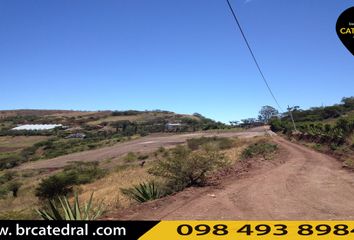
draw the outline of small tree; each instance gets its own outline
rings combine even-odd
[[[36,196],[40,198],[41,199],[52,199],[58,196],[62,196],[72,191],[72,187],[76,180],[74,175],[64,176],[66,177],[60,176],[58,176],[54,175],[42,180],[38,187],[36,189]]]
[[[168,182],[167,184],[173,191],[182,189],[191,186],[199,186],[205,184],[206,180],[208,174],[222,167],[227,165],[228,161],[224,154],[219,151],[212,145],[205,145],[202,150],[192,151],[184,146],[180,146],[174,149],[165,159],[157,161],[156,164],[148,171],[153,175],[165,178]]]
[[[348,108],[349,109],[353,109],[354,107],[354,96],[350,97],[343,97],[341,101],[343,103],[344,107]]]
[[[278,115],[279,113],[274,107],[266,105],[267,106],[263,106],[259,112],[259,118],[262,122],[267,123],[268,123],[269,120],[273,117]]]

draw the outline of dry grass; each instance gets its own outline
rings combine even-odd
[[[79,117],[79,116],[83,117],[88,116],[95,115],[99,112],[93,111],[68,111],[70,112],[57,113],[51,114],[48,116],[59,117]]]
[[[48,176],[53,173],[34,171],[27,171],[17,178],[23,183],[20,189],[16,198],[12,197],[10,192],[7,197],[3,199],[0,199],[0,219],[8,218],[11,219],[33,219],[37,217],[37,216],[33,210],[37,208],[41,205],[40,203],[35,195],[35,189],[38,185],[41,179]]]
[[[38,142],[48,139],[48,137],[46,136],[2,136],[4,137],[0,137],[0,152],[4,152],[13,151],[24,148],[29,147]]]
[[[123,116],[111,116],[94,121],[87,122],[89,123],[87,124],[94,125],[101,124],[103,122],[112,122],[124,120],[135,121],[140,120],[144,118],[142,114],[138,114],[140,115]]]
[[[147,173],[148,166],[141,167],[139,166],[133,166],[123,170],[119,170],[111,173],[107,176],[94,182],[94,183],[83,185],[79,187],[80,193],[80,199],[85,200],[89,199],[91,193],[94,192],[94,197],[96,201],[103,201],[104,206],[107,211],[114,210],[126,207],[132,203],[131,200],[121,193],[120,188],[126,188],[139,183],[152,179],[152,176]]]
[[[88,124],[93,125],[101,124],[103,122],[112,122],[124,120],[135,121],[146,121],[153,120],[157,118],[162,117],[167,119],[169,118],[173,118],[177,116],[182,117],[186,117],[198,120],[198,118],[192,115],[183,114],[177,115],[173,113],[153,112],[142,112],[140,113],[135,115],[121,116],[110,116],[93,121],[88,122]]]
[[[228,158],[231,162],[232,163],[239,161],[241,155],[244,149],[248,146],[258,141],[264,139],[269,139],[270,138],[259,136],[251,138],[249,138],[235,139],[235,145],[233,148],[226,150],[223,151]]]
[[[59,114],[66,115],[72,113],[84,113],[80,111],[62,110],[50,110],[30,109],[23,109],[21,110],[1,110],[0,113],[0,118],[3,118],[17,116],[43,116]]]

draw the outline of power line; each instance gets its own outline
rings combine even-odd
[[[282,108],[281,107],[271,89],[260,67],[252,50],[244,33],[242,28],[234,11],[229,1],[230,0],[226,0],[230,10],[237,24],[240,31],[247,46],[257,67],[260,73],[265,84],[271,95],[281,112],[283,112]]]

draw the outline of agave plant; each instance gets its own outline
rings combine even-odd
[[[45,220],[94,220],[101,216],[103,212],[102,203],[100,203],[98,207],[94,208],[92,204],[93,196],[93,192],[91,195],[89,201],[85,203],[84,207],[81,207],[79,201],[77,193],[75,193],[74,198],[74,203],[71,205],[67,197],[66,196],[62,197],[58,197],[60,205],[59,207],[54,200],[49,200],[49,208],[50,212],[46,210],[42,209],[36,209],[36,212]]]
[[[138,202],[144,202],[160,198],[163,194],[162,193],[157,187],[154,181],[151,182],[145,183],[141,183],[132,187],[132,188],[125,189],[121,189],[122,193],[135,200]]]

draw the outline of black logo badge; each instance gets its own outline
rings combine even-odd
[[[344,11],[339,17],[336,24],[336,30],[339,37],[342,42],[347,49],[354,55],[354,7],[351,7]]]

